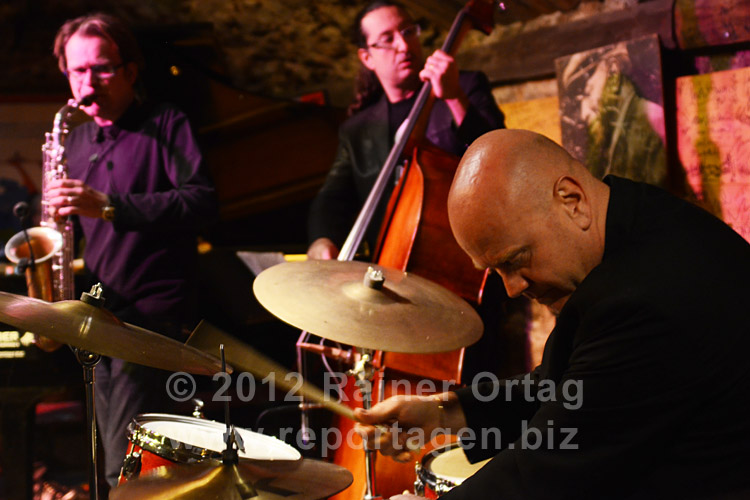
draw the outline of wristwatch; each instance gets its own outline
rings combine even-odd
[[[114,220],[115,216],[115,208],[113,205],[109,204],[105,206],[104,206],[101,211],[101,217],[106,221],[111,222]]]

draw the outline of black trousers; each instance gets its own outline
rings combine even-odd
[[[170,372],[123,361],[124,360],[103,357],[95,369],[95,398],[98,439],[103,453],[99,461],[100,475],[110,487],[116,486],[128,445],[127,426],[137,415],[144,413],[173,413],[175,404],[168,396],[165,388]],[[101,485],[105,490],[107,485]]]

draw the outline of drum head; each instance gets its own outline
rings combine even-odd
[[[454,444],[435,450],[433,457],[427,466],[434,476],[458,485],[482,468],[489,460],[486,460],[472,464],[468,460],[465,455],[462,448],[457,444]]]
[[[139,415],[133,420],[137,431],[133,434],[147,435],[143,440],[147,441],[155,436],[161,436],[171,442],[173,448],[177,444],[184,448],[192,449],[196,456],[200,455],[205,456],[220,454],[226,447],[223,436],[227,425],[218,422],[190,417],[165,414],[152,413]],[[299,460],[302,456],[297,450],[277,438],[235,427],[243,441],[244,451],[238,451],[239,459],[264,460]],[[204,449],[215,453],[205,453]],[[145,443],[135,443],[141,445]]]

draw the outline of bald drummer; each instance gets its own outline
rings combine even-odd
[[[359,432],[368,438],[368,445],[399,460],[410,456],[404,442],[418,431],[427,437],[441,429],[460,436],[467,457],[472,461],[494,457],[484,468],[445,495],[446,499],[489,498],[517,499],[596,498],[746,498],[750,490],[750,421],[741,410],[750,391],[750,317],[744,312],[750,299],[750,245],[725,224],[708,213],[657,188],[612,176],[599,181],[559,146],[540,135],[520,130],[497,130],[480,137],[463,156],[447,202],[451,225],[458,242],[479,268],[490,268],[500,275],[510,296],[526,295],[548,306],[557,316],[557,326],[549,337],[541,365],[530,373],[434,396],[395,396],[366,411],[358,409]],[[374,424],[397,421],[402,431],[377,435]]]

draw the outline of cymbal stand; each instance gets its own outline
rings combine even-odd
[[[234,474],[234,483],[237,493],[241,499],[248,499],[259,496],[252,484],[242,479],[237,470],[237,465],[239,461],[238,451],[245,451],[244,443],[240,435],[230,421],[229,399],[225,399],[224,404],[226,431],[223,435],[226,446],[222,454],[222,465],[225,467],[231,467]],[[226,368],[226,363],[224,349],[224,344],[220,344],[220,352],[222,367],[222,372],[228,375]]]
[[[93,500],[98,500],[97,447],[96,415],[95,404],[95,367],[99,362],[101,358],[100,354],[93,353],[71,346],[72,351],[83,368],[86,400],[88,433],[88,440],[90,448],[89,479],[90,498]]]
[[[89,479],[90,499],[98,500],[99,496],[98,487],[98,470],[96,415],[95,400],[95,367],[101,359],[101,355],[84,350],[73,346],[69,346],[75,355],[83,370],[85,388],[87,415],[88,437],[90,450]],[[101,295],[102,291],[101,283],[96,283],[89,292],[84,292],[80,300],[90,305],[102,308],[105,298]]]
[[[362,397],[364,410],[369,410],[372,406],[372,387],[374,376],[376,370],[371,362],[374,351],[364,348],[356,348],[360,355],[358,360],[348,374],[356,378],[356,383],[360,390]],[[378,500],[382,498],[375,493],[375,475],[374,460],[378,451],[365,448],[366,491],[363,500]]]

